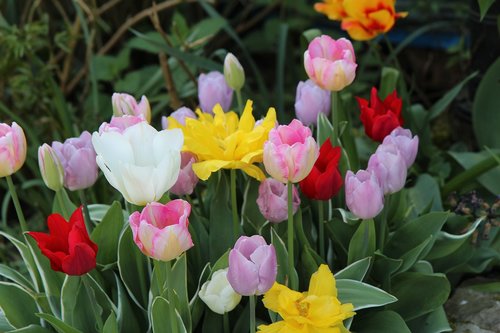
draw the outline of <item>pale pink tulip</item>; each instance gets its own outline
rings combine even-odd
[[[10,126],[4,123],[0,123],[0,178],[12,175],[14,173],[20,169],[25,162],[27,149],[26,139],[22,128],[14,122]]]
[[[322,113],[326,116],[328,116],[330,112],[331,100],[330,95],[330,91],[325,90],[320,87],[311,80],[304,81],[306,82],[300,81],[296,88],[295,111],[296,116],[304,125],[308,126],[312,124],[317,125],[318,114]]]
[[[112,97],[113,115],[119,117],[126,115],[137,116],[141,117],[149,123],[151,120],[151,110],[150,105],[148,99],[144,96],[142,96],[140,101],[138,104],[133,96],[125,93],[113,93]]]
[[[407,175],[407,169],[405,160],[395,145],[391,144],[381,144],[376,151],[370,158],[368,164],[367,171],[371,171],[377,178],[379,184],[385,194],[389,194],[397,192],[404,187]]]
[[[281,182],[272,178],[267,178],[260,183],[259,190],[259,194],[256,202],[262,215],[271,222],[278,223],[288,219],[287,192],[287,186]],[[293,201],[292,200],[293,213],[295,213],[300,205],[300,197],[298,191],[295,186],[292,185]]]
[[[213,114],[213,109],[216,104],[220,104],[223,110],[226,112],[230,110],[233,95],[233,91],[227,84],[224,75],[217,71],[213,71],[206,74],[201,74],[198,79],[198,95],[200,106],[203,112]]]
[[[196,162],[195,155],[190,152],[181,152],[181,163],[179,175],[175,184],[170,190],[170,192],[176,195],[188,195],[192,194],[195,187],[199,180],[192,168],[192,164]]]
[[[414,163],[418,151],[419,139],[417,135],[413,136],[410,130],[399,127],[391,131],[390,135],[386,136],[383,141],[383,144],[394,144],[398,149],[405,161],[407,169]]]
[[[122,133],[129,127],[138,123],[145,121],[145,119],[140,116],[124,115],[122,116],[112,116],[110,123],[105,122],[100,125],[98,132],[101,134],[105,132],[115,132]]]
[[[347,206],[352,213],[358,217],[364,219],[369,219],[375,217],[382,211],[384,204],[384,195],[376,177],[373,173],[365,170],[360,170],[355,174],[349,170],[346,175],[345,182],[345,194]]]

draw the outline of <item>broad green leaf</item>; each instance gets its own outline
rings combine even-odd
[[[116,288],[117,292],[118,303],[117,310],[117,320],[120,333],[133,333],[141,331],[141,321],[143,312],[137,307],[128,300],[127,294],[119,278],[115,275]]]
[[[310,248],[310,246],[304,246],[300,257],[301,266],[302,268],[301,273],[303,273],[303,276],[310,277],[313,273],[317,271],[319,266],[318,264],[311,253],[311,252],[315,251]]]
[[[187,333],[187,331],[183,324],[182,320],[178,312],[174,309],[173,313],[176,318],[171,318],[170,313],[172,304],[166,299],[162,297],[156,297],[153,301],[151,308],[151,324],[153,329],[153,333],[167,333],[172,332],[171,326],[173,321],[177,327],[177,333]]]
[[[362,281],[366,275],[370,266],[372,261],[372,257],[367,257],[353,263],[341,270],[336,273],[335,276],[336,279],[349,279],[353,280]]]
[[[34,287],[31,281],[30,281],[20,273],[12,268],[6,265],[2,264],[0,264],[0,276],[1,276],[18,284],[23,287],[29,291],[33,291]]]
[[[229,265],[228,260],[230,250],[227,250],[215,263],[211,269],[211,272],[209,278],[210,279],[213,273],[218,270],[228,268]]]
[[[52,331],[38,325],[31,324],[31,325],[18,329],[13,330],[9,330],[8,333],[51,333]]]
[[[96,323],[94,316],[92,314],[92,308],[95,303],[95,299],[90,299],[80,276],[71,276],[67,275],[61,290],[61,318],[65,323],[85,332],[96,332],[95,322]],[[87,311],[81,311],[81,309],[85,309]]]
[[[102,333],[119,333],[117,320],[115,314],[112,312],[109,316],[104,325]]]
[[[432,333],[451,332],[452,330],[448,322],[446,314],[442,306],[430,313],[414,319],[407,323],[410,328],[412,332],[427,333]]]
[[[476,153],[472,152],[448,152],[465,170],[462,172],[466,173],[470,168],[486,159],[491,157],[490,153],[486,151]],[[476,179],[482,186],[496,196],[500,191],[500,182],[497,180],[500,179],[500,166],[498,166],[484,173]],[[498,149],[493,152],[498,153]]]
[[[123,214],[120,203],[115,200],[104,216],[102,220],[93,231],[91,237],[94,242],[99,245],[96,259],[98,263],[104,265],[113,263],[117,261],[118,246],[120,235],[124,225]]]
[[[348,264],[354,263],[356,261],[372,256],[376,248],[375,224],[373,219],[361,221],[349,244],[348,257]]]
[[[494,3],[497,0],[477,0],[480,10],[480,21],[482,21],[487,13],[489,9]]]
[[[431,207],[430,211],[442,211],[441,193],[440,192],[439,185],[435,179],[428,174],[422,174],[418,176],[415,185],[407,190],[410,201],[409,204],[411,204],[415,210],[416,214],[420,214],[424,213],[427,208]]]
[[[2,332],[6,332],[15,329],[12,325],[10,325],[5,316],[5,313],[0,308],[0,331]]]
[[[213,18],[209,18],[202,20],[197,23],[191,28],[191,32],[186,40],[189,43],[193,43],[200,40],[204,39],[209,38],[216,34],[223,28],[226,23],[225,19],[221,17],[215,17]]]
[[[89,206],[88,204],[89,215],[90,213],[91,220],[101,222],[104,217],[108,211],[110,207],[110,205],[100,204],[90,204]]]
[[[353,331],[363,333],[411,333],[405,322],[399,314],[393,311],[380,311],[355,320],[353,327]]]
[[[333,126],[332,125],[326,116],[321,112],[319,112],[318,115],[318,122],[317,137],[317,141],[320,146],[328,139],[329,139],[333,130]]]
[[[450,292],[450,283],[444,274],[425,274],[413,272],[407,272],[397,275],[393,278],[391,292],[394,296],[398,298],[398,302],[388,305],[388,309],[398,312],[406,321],[414,319],[430,312],[434,311],[444,304],[448,297]]]
[[[434,273],[433,267],[431,263],[425,260],[419,260],[419,261],[415,263],[412,267],[412,270],[419,273],[426,274],[430,274]]]
[[[36,315],[41,318],[50,323],[53,328],[59,333],[81,333],[83,332],[69,325],[63,321],[50,314],[41,313],[37,313]]]
[[[187,331],[192,331],[191,322],[191,315],[189,307],[188,289],[187,282],[187,259],[186,254],[182,254],[176,261],[172,268],[171,276],[172,280],[167,282],[170,289],[174,291],[178,297],[179,303],[177,307],[177,310],[182,319]]]
[[[293,269],[293,272],[289,273],[288,270],[288,252],[285,245],[283,241],[279,236],[273,227],[271,230],[271,242],[275,248],[277,259],[278,271],[276,281],[282,284],[286,284],[290,279],[288,274],[294,274],[297,282],[298,281],[298,277],[296,269]]]
[[[0,282],[0,307],[4,313],[9,324],[16,328],[21,328],[33,324],[39,324],[40,320],[35,315],[38,309],[34,298],[18,285],[8,282]]]
[[[359,281],[346,279],[340,279],[335,281],[338,292],[338,297],[341,303],[352,303],[355,311],[368,308],[383,306],[397,301],[397,298],[383,290],[368,284]]]
[[[392,275],[396,273],[403,264],[403,259],[393,259],[386,256],[378,251],[376,251],[374,255],[374,263],[372,268],[371,275],[378,281],[382,283],[384,289],[390,289],[390,282]]]
[[[260,183],[252,178],[251,178],[246,182],[241,211],[242,218],[244,222],[243,225],[247,234],[257,234],[260,230],[266,221],[266,218],[261,214],[256,202],[258,195],[258,191]],[[249,225],[253,227],[251,230],[247,230],[245,227]]]
[[[403,265],[399,268],[398,272],[403,272],[408,270],[409,269],[420,259],[427,253],[426,249],[427,249],[432,240],[432,236],[429,236],[428,238],[414,248],[410,250],[402,255],[401,256],[402,261],[403,259]]]

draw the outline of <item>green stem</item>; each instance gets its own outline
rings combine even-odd
[[[295,276],[292,272],[294,271],[294,235],[293,212],[293,185],[289,180],[287,185],[288,201],[288,225],[287,236],[288,258],[288,271],[291,289],[297,290],[298,286],[298,281],[296,281]]]
[[[82,204],[85,217],[85,222],[88,232],[90,233],[92,230],[93,229],[92,222],[88,208],[88,206],[84,190],[80,190],[78,191],[80,199],[80,200]]]
[[[249,296],[250,317],[250,333],[255,333],[256,331],[255,309],[255,295],[250,295],[252,296]]]
[[[338,140],[339,138],[339,127],[340,105],[340,97],[338,92],[332,90],[331,95],[331,115],[333,130],[331,136],[331,141],[333,146],[337,146],[340,145]]]
[[[165,287],[162,283],[161,268],[162,268],[161,261],[154,259],[153,258],[154,270],[154,278],[156,279],[156,283],[158,290],[158,294],[159,296],[163,296],[164,288]],[[151,285],[152,286],[153,285],[152,280]]]
[[[165,261],[166,271],[166,280],[168,291],[169,310],[171,333],[178,333],[177,318],[175,311],[174,294],[172,289],[172,285],[171,281],[172,277],[172,270],[171,261],[167,261],[166,263]]]
[[[240,226],[238,212],[237,204],[236,189],[236,170],[234,169],[230,169],[230,188],[232,211],[233,227],[233,231],[234,241],[238,240]]]
[[[390,197],[389,195],[385,197],[385,205],[381,214],[381,220],[379,226],[379,231],[377,237],[378,245],[378,249],[382,250],[384,248],[386,236],[388,234],[387,230],[388,220],[388,214],[390,207]]]
[[[225,312],[223,315],[223,323],[224,333],[230,333],[230,325],[228,312]]]
[[[241,93],[241,90],[237,90],[235,91],[236,93],[238,108],[238,114],[240,114],[240,116],[243,112],[243,105]]]
[[[318,200],[318,221],[319,241],[319,247],[320,256],[326,261],[325,253],[324,234],[324,203],[322,200]]]
[[[56,192],[56,200],[57,200],[62,214],[64,218],[69,219],[70,217],[70,216],[66,208],[66,204],[65,206],[64,201],[62,194],[64,190],[62,189],[57,191]]]
[[[13,183],[11,176],[9,175],[10,176],[6,176],[6,179],[8,186],[14,205],[19,221],[21,228],[21,229],[23,233],[28,231],[27,225],[17,194],[16,189]]]

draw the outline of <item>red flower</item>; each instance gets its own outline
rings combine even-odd
[[[403,119],[401,114],[402,104],[402,100],[397,95],[396,91],[389,95],[382,102],[378,95],[377,89],[374,86],[371,91],[370,103],[366,100],[360,97],[356,97],[361,110],[360,118],[365,128],[365,133],[375,141],[382,142],[384,138],[392,132],[392,130],[403,125]]]
[[[301,190],[308,198],[319,200],[328,200],[338,193],[343,184],[343,179],[338,169],[338,164],[341,157],[341,147],[332,147],[330,140],[328,138],[321,146],[319,156],[314,165],[313,168],[307,177],[299,183]]]
[[[81,206],[75,210],[70,218],[69,223],[59,214],[52,214],[48,217],[47,222],[49,230],[49,234],[38,232],[28,232],[36,241],[41,251],[50,261],[52,270],[64,272],[69,275],[83,275],[96,267],[96,256],[98,248],[96,244],[90,240],[88,233],[85,226]]]

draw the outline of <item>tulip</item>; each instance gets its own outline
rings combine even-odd
[[[193,170],[192,166],[196,161],[195,155],[191,153],[186,151],[181,153],[181,160],[180,171],[176,182],[169,192],[179,196],[184,195],[188,195],[192,194],[195,187],[199,180]]]
[[[370,102],[362,98],[356,97],[361,111],[360,118],[365,128],[366,135],[376,141],[380,142],[396,128],[403,125],[403,120],[401,112],[402,106],[402,100],[397,95],[396,91],[389,95],[382,102],[378,95],[377,89],[374,86],[371,91]]]
[[[225,58],[224,63],[224,74],[227,85],[232,89],[238,91],[243,87],[245,80],[245,73],[243,68],[238,60],[232,53],[228,53]]]
[[[100,135],[104,132],[115,132],[122,133],[125,129],[134,125],[141,122],[144,122],[145,120],[143,117],[139,116],[124,115],[119,117],[113,116],[111,119],[110,123],[103,122],[100,126],[98,131]]]
[[[403,188],[406,180],[407,172],[406,162],[395,145],[386,144],[381,144],[378,148],[375,154],[370,157],[367,170],[372,172],[377,178],[378,182],[383,190],[384,194],[389,194],[397,192]]]
[[[12,175],[20,169],[25,162],[27,149],[26,139],[22,128],[14,122],[10,126],[4,123],[0,123],[0,178]]]
[[[91,142],[91,134],[85,130],[78,138],[72,138],[68,139],[63,143],[55,141],[52,143],[52,147],[57,155],[60,162],[64,170],[64,186],[70,190],[73,191],[87,188],[93,185],[97,179],[98,173],[98,169],[96,161],[96,155]]]
[[[299,183],[302,192],[309,198],[319,200],[328,200],[338,193],[343,184],[343,180],[338,167],[342,152],[340,147],[332,147],[331,142],[328,138],[321,147],[319,157],[316,161],[311,171],[306,178]]]
[[[305,69],[310,79],[314,81],[317,85],[324,89],[332,91],[339,91],[352,83],[355,77],[355,73],[357,65],[354,50],[350,41],[344,38],[335,40],[326,35],[322,35],[313,39],[304,54],[304,63]]]
[[[313,137],[310,129],[302,125],[300,121],[295,119],[287,126],[282,125],[270,131],[268,140],[264,145],[263,161],[266,171],[274,178],[284,183],[290,182],[295,183],[300,181],[308,175],[312,168],[319,154],[319,149]]]
[[[212,71],[207,74],[201,74],[198,79],[198,95],[200,106],[203,112],[208,113],[213,115],[213,109],[216,104],[220,104],[221,108],[226,112],[230,110],[233,94],[233,90],[228,86],[222,73],[216,71]]]
[[[43,144],[38,150],[38,157],[39,167],[43,180],[47,187],[57,192],[62,189],[64,182],[64,169],[59,158],[57,154],[53,148],[47,144]]]
[[[386,136],[383,141],[383,145],[392,144],[396,146],[403,157],[408,168],[414,163],[418,150],[419,140],[418,136],[412,137],[412,134],[410,130],[399,127],[391,131],[390,135]]]
[[[143,95],[139,104],[134,97],[128,94],[124,93],[113,93],[112,97],[113,115],[118,117],[126,115],[137,116],[141,117],[149,123],[151,120],[151,110],[148,99]]]
[[[174,118],[178,123],[184,126],[186,125],[186,118],[191,118],[196,119],[196,114],[189,108],[185,107],[181,107],[175,111],[170,114],[170,117]],[[162,128],[166,130],[169,126],[167,117],[162,116]]]
[[[325,14],[331,20],[341,20],[347,16],[347,13],[345,12],[343,4],[344,0],[325,0],[321,3],[315,3],[314,8],[317,12]]]
[[[188,219],[191,209],[190,204],[183,200],[178,199],[169,202],[165,205],[155,202],[146,205],[142,212],[135,212],[130,215],[129,221],[133,234],[134,241],[141,251],[146,255],[154,259],[162,261],[169,261],[176,258],[193,246],[193,243],[188,228],[189,223]]]
[[[304,82],[300,81],[297,87],[295,103],[295,112],[296,116],[304,125],[308,126],[312,124],[317,125],[318,114],[322,113],[327,117],[330,113],[330,107],[331,103],[330,92],[319,87],[311,79]]]
[[[382,188],[381,188],[375,175],[371,172],[363,170],[358,171],[356,174],[349,170],[346,175],[345,180],[345,194],[347,206],[352,213],[358,217],[364,219],[369,219],[375,217],[382,211],[384,203],[384,196]]]
[[[228,268],[215,271],[210,281],[205,282],[202,286],[198,294],[201,300],[214,312],[221,315],[231,311],[240,303],[242,296],[235,292],[229,283],[227,276]]]
[[[141,122],[125,129],[123,133],[115,132],[93,133],[92,142],[97,155],[97,163],[110,184],[119,191],[128,202],[136,205],[140,205],[159,200],[175,183],[179,174],[181,158],[180,153],[183,143],[183,133],[178,129],[158,131],[146,122]]]
[[[259,194],[256,201],[262,215],[268,220],[275,223],[282,222],[288,218],[287,203],[287,185],[272,178],[267,178],[260,183],[259,190]],[[294,215],[300,205],[300,197],[296,188],[292,184],[293,188],[293,200],[292,202],[293,208]]]
[[[84,219],[81,206],[73,212],[68,223],[60,214],[52,214],[48,217],[47,221],[49,232],[48,234],[40,232],[28,232],[29,235],[35,239],[41,251],[50,261],[52,270],[63,272],[69,275],[83,275],[96,267],[96,258],[98,247],[89,237],[87,230],[84,223]]]
[[[261,236],[255,235],[250,237],[242,236],[238,239],[234,247],[230,252],[229,257],[229,269],[227,275],[228,281],[237,293],[244,296],[261,295],[270,289],[276,280],[277,270],[277,261],[274,245],[267,245],[265,239]]]

